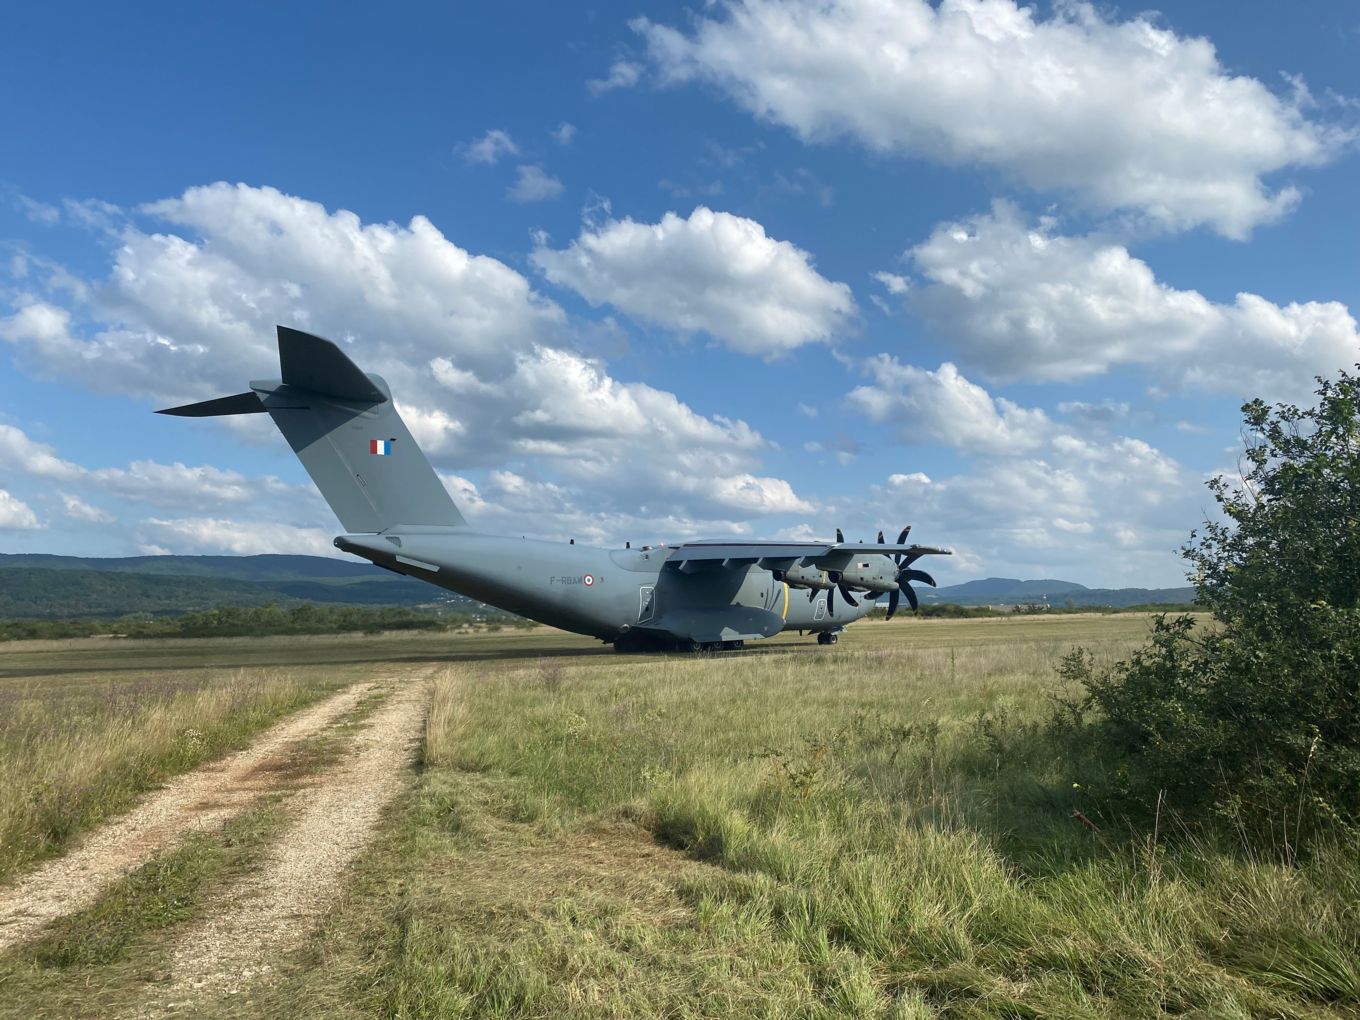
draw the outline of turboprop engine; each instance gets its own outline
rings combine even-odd
[[[840,581],[853,589],[885,594],[899,591],[898,567],[888,555],[869,555],[861,559],[859,557],[840,573]]]
[[[833,589],[837,581],[826,572],[814,566],[807,566],[796,564],[781,571],[774,571],[775,580],[787,583],[791,588],[821,590]]]

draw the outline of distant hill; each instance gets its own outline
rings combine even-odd
[[[290,605],[305,602],[358,605],[411,606],[435,603],[471,607],[481,606],[475,601],[367,564],[309,556],[150,556],[119,558],[97,558],[28,554],[0,554],[0,616],[56,618],[120,616],[132,613],[169,614],[220,606]]]
[[[155,555],[115,558],[105,558],[35,554],[0,554],[0,568],[27,568],[61,570],[90,570],[108,572],[227,578],[256,581],[276,581],[327,578],[353,579],[374,577],[376,570],[371,564],[309,555],[194,556],[184,555]]]
[[[1156,589],[1136,588],[1110,589],[1092,589],[1078,583],[1051,579],[1027,580],[994,577],[933,589],[923,586],[915,587],[922,602],[967,605],[1006,605],[1048,602],[1052,606],[1065,606],[1069,601],[1076,606],[1109,606],[1118,608],[1132,605],[1183,604],[1195,601],[1194,587]]]

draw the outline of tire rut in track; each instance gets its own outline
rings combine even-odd
[[[47,923],[90,906],[112,884],[149,860],[153,855],[180,842],[188,832],[219,826],[263,795],[289,787],[287,772],[276,767],[297,743],[315,735],[356,706],[374,684],[360,682],[290,716],[263,733],[250,747],[177,777],[145,797],[127,813],[89,832],[64,854],[24,876],[8,889],[0,889],[0,952],[38,933]]]
[[[396,691],[357,736],[343,760],[319,776],[317,783],[294,797],[296,816],[259,869],[222,895],[219,908],[184,934],[173,951],[169,982],[143,1016],[184,1005],[201,994],[231,994],[272,970],[271,961],[299,944],[317,926],[324,909],[343,880],[345,871],[376,834],[382,812],[406,783],[422,731],[430,696],[429,682],[412,680]]]

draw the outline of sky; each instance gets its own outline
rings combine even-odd
[[[983,576],[1054,577],[1106,588],[1184,584],[1180,547],[1214,509],[1205,480],[1238,470],[1244,400],[1309,402],[1315,379],[1360,363],[1360,160],[1360,13],[1351,2],[1203,0],[1160,8],[998,0],[744,0],[687,5],[628,2],[591,4],[28,4],[8,10],[0,37],[0,479],[0,551],[80,554],[333,552],[337,523],[265,416],[195,421],[152,415],[156,408],[233,393],[277,373],[275,323],[323,334],[390,383],[404,419],[475,528],[611,546],[704,537],[867,538],[913,524],[912,539],[956,551],[933,567],[941,585]]]

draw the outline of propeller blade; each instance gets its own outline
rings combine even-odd
[[[890,593],[887,612],[884,620],[890,620],[895,614],[898,608],[900,596],[900,592],[895,590]]]
[[[843,584],[838,586],[841,593],[848,605],[852,607],[858,607],[859,603],[853,596],[848,588]]]
[[[827,590],[827,612],[828,616],[834,615],[834,601],[835,589],[834,587]]]
[[[898,577],[899,583],[903,582],[918,581],[929,585],[934,588],[938,586],[931,575],[923,571],[909,568],[899,572]]]
[[[837,544],[842,544],[845,542],[842,530],[838,527],[836,530],[836,540]]]
[[[877,540],[878,544],[885,544],[885,539],[883,531],[880,529],[877,534]]]
[[[900,545],[904,544],[911,530],[911,525],[907,525],[900,533],[895,544]],[[894,556],[894,561],[897,566],[901,566],[905,555],[900,553]]]
[[[919,608],[919,601],[913,589],[908,585],[902,585],[901,590],[906,596],[909,603],[914,612]]]

